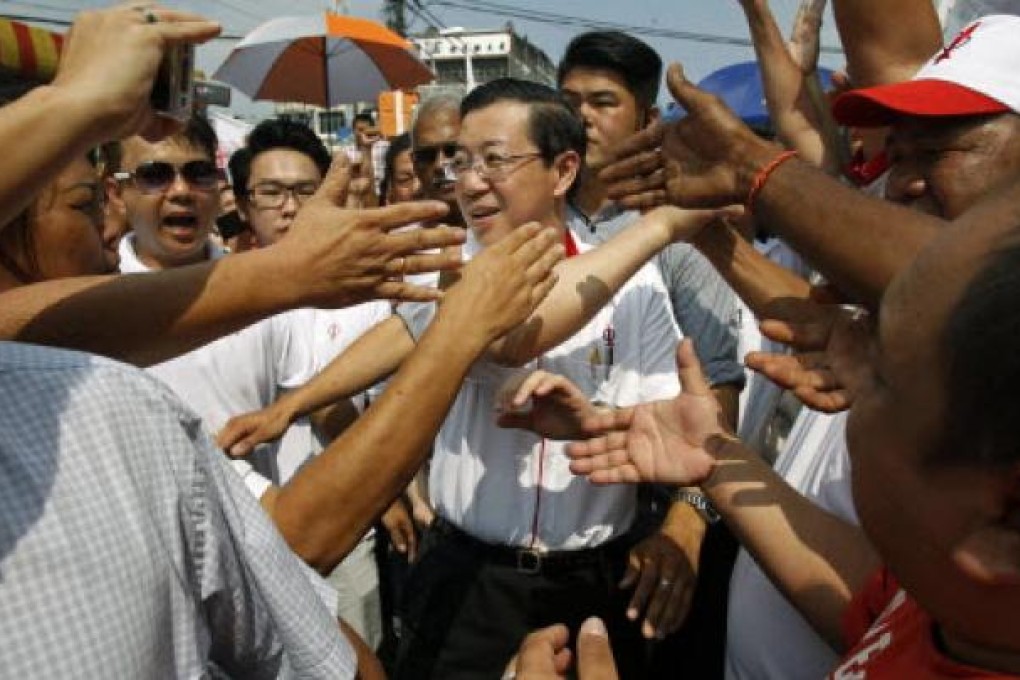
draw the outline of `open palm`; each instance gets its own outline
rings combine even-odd
[[[587,441],[568,445],[567,452],[572,459],[571,470],[597,484],[655,482],[688,485],[697,484],[709,475],[714,465],[714,458],[704,447],[713,437],[725,435],[721,424],[721,410],[703,374],[690,341],[686,339],[677,350],[677,365],[683,392],[674,399],[647,403],[591,419],[588,428],[595,437]]]

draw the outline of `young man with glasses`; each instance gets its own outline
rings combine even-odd
[[[271,119],[259,124],[249,133],[245,151],[230,165],[238,211],[251,226],[261,246],[268,247],[288,236],[289,229],[304,202],[316,193],[330,165],[330,154],[310,127],[294,121]],[[340,615],[375,650],[382,642],[382,631],[378,571],[375,561],[375,531],[371,529],[329,577],[330,583],[337,589]],[[310,351],[314,373],[318,372],[351,343],[371,328],[392,315],[389,301],[374,301],[336,310],[306,310],[307,322],[293,330]],[[278,485],[286,484],[296,471],[334,439],[356,418],[367,402],[367,397],[359,395],[332,408],[327,408],[294,422],[280,442],[273,480]],[[400,500],[385,514],[405,512]]]

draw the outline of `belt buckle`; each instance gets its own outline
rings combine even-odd
[[[542,554],[537,550],[532,548],[517,549],[516,556],[516,568],[518,572],[530,575],[535,575],[541,573],[542,561]]]

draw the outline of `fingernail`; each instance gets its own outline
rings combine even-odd
[[[580,629],[580,635],[591,635],[603,637],[608,637],[608,632],[602,620],[597,617],[589,617],[582,625]]]
[[[626,611],[627,618],[633,621],[638,619],[638,613],[636,609],[631,608]]]

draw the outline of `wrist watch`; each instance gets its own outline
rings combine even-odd
[[[691,506],[698,511],[707,524],[714,524],[720,521],[721,517],[714,507],[711,502],[702,492],[693,490],[688,488],[681,488],[677,490],[675,497],[676,501],[683,502]]]

